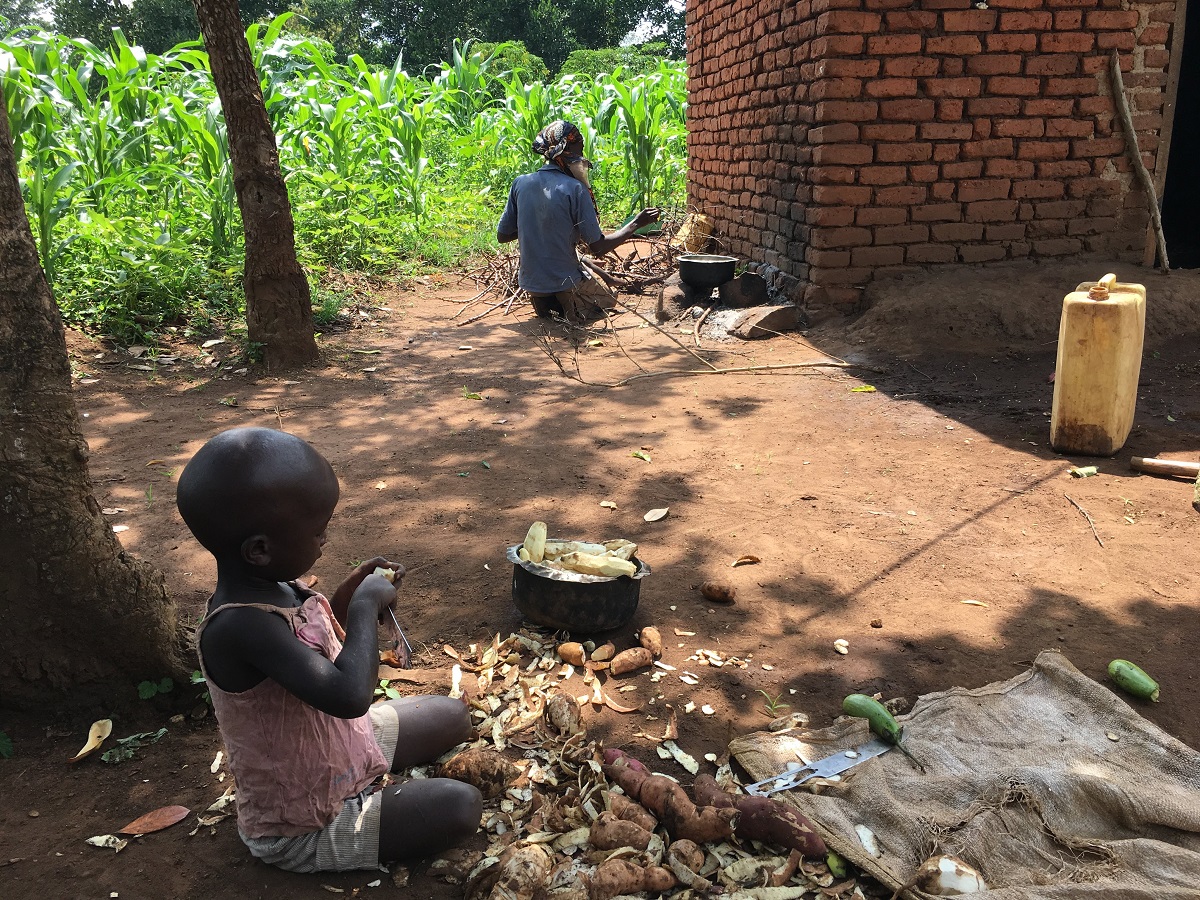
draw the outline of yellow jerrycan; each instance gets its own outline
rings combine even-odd
[[[1050,443],[1057,452],[1099,456],[1113,455],[1123,446],[1133,425],[1145,328],[1145,286],[1117,282],[1114,274],[1106,274],[1099,282],[1081,284],[1064,298],[1059,335],[1051,417]]]

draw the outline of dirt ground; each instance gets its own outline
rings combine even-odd
[[[633,622],[609,636],[622,648],[643,625],[656,624],[667,638],[666,662],[698,674],[699,685],[627,675],[642,712],[585,711],[590,734],[680,777],[637,732],[661,730],[664,705],[698,707],[680,718],[680,745],[699,759],[784,712],[807,712],[815,726],[829,723],[852,690],[908,698],[956,685],[974,687],[1013,676],[1045,648],[1059,648],[1080,669],[1100,681],[1114,656],[1139,660],[1162,683],[1162,703],[1137,707],[1145,716],[1192,746],[1200,746],[1193,662],[1200,582],[1191,563],[1200,522],[1189,483],[1131,473],[1130,455],[1200,459],[1200,276],[1118,270],[1151,290],[1136,429],[1113,459],[1063,458],[1048,448],[1048,429],[1058,312],[1063,293],[1099,269],[1027,266],[878,283],[869,312],[796,335],[743,344],[706,333],[703,355],[718,367],[780,366],[838,357],[855,367],[802,367],[686,377],[646,377],[602,388],[644,370],[703,368],[697,360],[631,313],[573,344],[522,307],[460,327],[481,305],[452,318],[476,289],[445,277],[386,288],[344,328],[322,337],[326,366],[280,378],[226,357],[232,344],[173,341],[156,350],[180,359],[163,365],[73,333],[69,338],[97,496],[129,550],[160,567],[187,623],[198,621],[214,579],[214,564],[191,539],[174,509],[174,482],[189,457],[213,432],[239,425],[281,426],[311,441],[330,459],[341,479],[342,499],[314,576],[329,591],[357,560],[379,552],[410,566],[398,615],[418,653],[408,690],[447,690],[452,662],[442,645],[464,649],[521,628],[504,553],[539,518],[559,537],[630,538],[651,568]],[[8,715],[0,721],[16,751],[0,768],[0,896],[160,898],[328,897],[331,888],[351,893],[382,876],[381,895],[397,890],[383,873],[304,876],[278,872],[250,859],[229,820],[194,833],[195,817],[115,853],[83,843],[157,807],[179,803],[200,812],[229,784],[210,768],[222,743],[194,685],[139,702],[134,684],[107,709]],[[93,718],[115,719],[114,738],[167,726],[167,736],[120,765],[92,758],[70,766]],[[706,579],[722,579],[738,591],[733,605],[709,604],[695,588]],[[689,658],[701,647],[744,658],[748,666],[701,667]],[[411,895],[451,899],[460,891],[417,873]],[[693,319],[686,315],[667,329],[694,350]],[[1072,478],[1073,464],[1099,466],[1097,477]],[[670,515],[650,524],[642,514],[662,506]],[[626,298],[652,315],[653,298]],[[762,562],[731,567],[745,553]]]

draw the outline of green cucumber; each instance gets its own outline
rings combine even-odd
[[[861,694],[851,694],[844,699],[842,707],[844,713],[850,716],[867,719],[870,731],[891,745],[898,746],[903,732],[896,720],[883,704],[871,697]]]
[[[1122,659],[1114,659],[1108,665],[1107,670],[1109,675],[1117,685],[1129,693],[1137,697],[1155,702],[1159,701],[1160,691],[1158,683],[1151,678],[1146,672],[1132,662]]]

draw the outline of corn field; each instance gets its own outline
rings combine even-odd
[[[527,83],[464,44],[456,46],[451,60],[419,77],[408,74],[401,65],[377,71],[353,56],[347,65],[331,62],[318,42],[285,33],[285,16],[247,31],[291,196],[302,263],[314,271],[337,269],[384,274],[454,264],[488,248],[512,178],[541,164],[529,147],[540,128],[558,117],[573,120],[584,134],[603,223],[614,228],[644,204],[681,208],[685,199],[685,75],[682,63],[665,61],[651,74]],[[157,57],[129,44],[118,31],[107,48],[49,33],[0,42],[0,75],[28,212],[43,266],[68,321],[122,337],[145,335],[165,323],[191,323],[238,309],[242,237],[225,125],[202,44],[187,42]]]

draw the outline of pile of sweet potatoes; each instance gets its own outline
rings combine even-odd
[[[826,849],[823,841],[810,822],[791,805],[766,797],[731,794],[723,790],[711,775],[699,775],[693,785],[694,804],[679,784],[666,776],[653,774],[643,765],[620,750],[603,750],[605,775],[620,786],[624,792],[658,817],[674,839],[685,838],[699,843],[726,839],[731,836],[768,843],[812,857],[824,856]]]
[[[802,857],[824,856],[826,846],[809,822],[789,805],[767,798],[726,793],[710,775],[697,777],[691,795],[675,780],[652,772],[621,750],[604,750],[602,769],[609,781],[619,786],[622,792],[604,792],[606,809],[591,822],[586,841],[592,851],[559,859],[543,844],[514,843],[490,867],[476,872],[467,885],[466,900],[611,900],[615,897],[642,893],[659,894],[683,887],[705,892],[715,885],[700,873],[705,863],[704,844],[739,838],[773,844],[790,851],[786,862],[770,874],[769,885],[782,885],[793,876]]]

